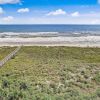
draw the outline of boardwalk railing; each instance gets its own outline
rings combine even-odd
[[[20,46],[18,47],[12,52],[8,55],[2,60],[0,62],[0,67],[1,67],[9,60],[16,55],[16,54],[20,49],[21,47]]]

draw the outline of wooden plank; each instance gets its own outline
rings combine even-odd
[[[22,48],[20,46],[18,47],[12,52],[8,55],[2,60],[0,62],[0,67],[1,67],[9,60],[16,55],[16,53]]]

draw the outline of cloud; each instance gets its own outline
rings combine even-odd
[[[4,13],[4,11],[0,6],[0,15]]]
[[[52,16],[61,15],[66,15],[66,12],[64,10],[60,9],[58,9],[58,10],[50,12],[47,14],[46,13],[47,16],[54,15]]]
[[[95,19],[91,21],[91,24],[99,24],[100,22],[100,20],[99,19]]]
[[[15,19],[14,18],[13,16],[7,16],[9,17],[5,17],[4,16],[3,21],[7,22],[11,22]]]
[[[20,13],[26,13],[30,11],[29,8],[21,8],[20,10],[19,8],[17,12]]]
[[[98,0],[98,4],[100,4],[100,0]]]
[[[0,0],[0,4],[13,4],[20,3],[20,0]]]
[[[72,17],[76,17],[80,16],[79,12],[75,12],[71,14]]]

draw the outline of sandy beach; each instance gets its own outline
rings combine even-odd
[[[69,46],[84,47],[100,47],[100,36],[82,36],[80,37],[43,37],[29,38],[0,38],[0,46]]]

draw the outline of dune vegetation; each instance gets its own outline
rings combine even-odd
[[[0,100],[100,100],[100,48],[90,48],[70,47],[22,47],[15,57],[14,57],[9,61],[1,68],[0,69]],[[10,49],[14,49],[13,48],[7,49],[6,47],[6,52],[1,49],[0,50],[0,56],[4,57]]]
[[[0,60],[1,60],[14,50],[16,47],[0,47]]]

